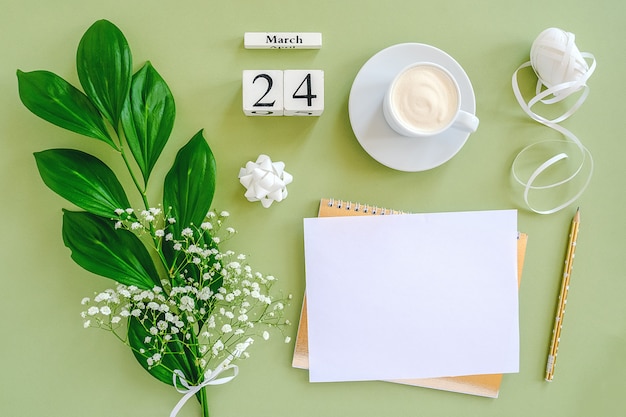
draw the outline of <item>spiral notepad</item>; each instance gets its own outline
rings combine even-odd
[[[497,398],[502,378],[502,374],[490,374],[488,375],[477,375],[437,378],[397,380],[386,381],[397,383],[482,396]],[[331,199],[321,199],[318,217],[356,216],[381,215],[395,215],[408,214],[403,212],[364,204]],[[308,334],[306,296],[303,303],[292,364],[294,368],[309,369]],[[526,234],[520,234],[518,240],[518,281],[521,276],[527,238]]]

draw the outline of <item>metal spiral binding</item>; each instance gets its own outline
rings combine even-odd
[[[376,206],[370,206],[366,204],[365,205],[358,203],[353,203],[349,201],[337,200],[329,198],[328,202],[328,206],[331,207],[344,208],[345,210],[358,212],[361,211],[365,213],[371,212],[374,215],[402,214],[406,214],[401,211],[389,210],[385,208],[381,208]]]

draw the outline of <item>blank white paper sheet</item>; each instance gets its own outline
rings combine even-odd
[[[519,372],[519,339],[517,261],[517,212],[513,210],[486,211],[379,216],[304,218],[304,230],[309,356],[309,377],[311,382],[325,382],[404,379]]]

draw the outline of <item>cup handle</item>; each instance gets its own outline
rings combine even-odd
[[[471,133],[476,131],[478,127],[479,123],[479,119],[475,115],[465,111],[460,110],[454,123],[453,122],[453,127],[457,128],[461,130],[470,132]]]

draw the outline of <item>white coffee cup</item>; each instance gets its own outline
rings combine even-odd
[[[448,129],[457,129],[470,133],[476,131],[480,120],[476,116],[461,109],[461,93],[457,82],[450,72],[441,66],[431,62],[417,62],[409,65],[400,71],[393,79],[384,97],[383,106],[384,117],[391,128],[401,135],[409,137],[431,137],[442,133]]]

